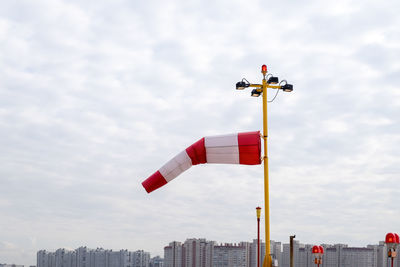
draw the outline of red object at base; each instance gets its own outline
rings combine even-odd
[[[394,234],[392,233],[388,233],[386,234],[385,243],[396,243],[396,239]]]
[[[313,254],[320,253],[320,249],[318,245],[317,247],[316,245],[312,247],[312,252]]]
[[[400,239],[398,234],[396,233],[394,233],[395,239],[395,243],[399,244],[400,243]]]

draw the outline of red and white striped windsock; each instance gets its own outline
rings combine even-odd
[[[149,193],[161,187],[175,178],[193,165],[208,163],[237,164],[254,165],[261,164],[261,145],[260,134],[259,130],[254,132],[238,133],[234,134],[214,136],[205,137],[199,140],[174,157],[152,175],[145,180],[142,184],[146,191]]]

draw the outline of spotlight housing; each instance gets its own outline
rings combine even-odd
[[[245,83],[247,82],[241,81],[239,82],[237,82],[236,85],[236,89],[238,90],[242,90],[250,86],[248,85],[250,84]]]
[[[271,78],[270,76],[267,82],[269,84],[278,84],[279,82],[279,81],[278,77],[271,76]]]
[[[282,86],[281,85],[281,89],[285,92],[292,92],[293,90],[293,85],[291,84],[286,84]]]
[[[255,97],[259,97],[261,94],[261,92],[258,92],[257,89],[253,89],[251,93],[251,96]]]

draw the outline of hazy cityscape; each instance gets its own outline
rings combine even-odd
[[[93,249],[85,247],[80,247],[74,250],[69,250],[62,248],[52,251],[41,250],[37,252],[37,262],[36,267],[257,267],[257,239],[250,242],[226,243],[219,243],[201,238],[190,238],[183,242],[173,241],[164,247],[164,255],[153,256],[142,250],[133,251],[123,250],[116,251],[99,248]],[[345,244],[322,244],[325,250],[320,267],[384,267],[388,266],[387,251],[387,245],[382,241],[378,244],[368,245],[364,247],[350,247]],[[315,257],[312,253],[313,244],[303,244],[294,239],[293,248],[294,267],[312,267],[316,266],[314,262]],[[271,241],[271,252],[275,267],[290,267],[290,243]],[[265,253],[265,243],[260,242],[260,262],[262,263]],[[23,265],[9,264],[0,264],[0,267],[23,267]],[[393,266],[400,266],[400,261],[397,257]]]

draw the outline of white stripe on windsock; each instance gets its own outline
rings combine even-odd
[[[190,158],[187,154],[185,150],[184,150],[177,155],[165,164],[159,169],[159,171],[164,178],[168,182],[172,180],[192,166],[192,162]]]
[[[228,135],[224,135],[205,137],[205,141],[206,155],[207,163],[212,163],[235,164],[239,164],[239,157],[238,138],[238,134],[230,134]]]

